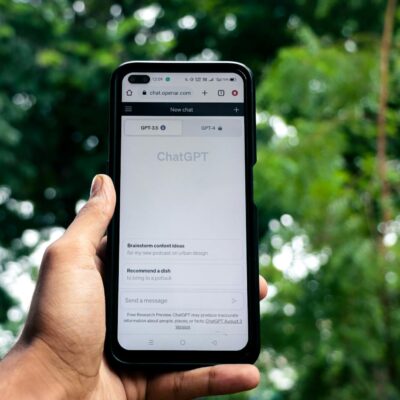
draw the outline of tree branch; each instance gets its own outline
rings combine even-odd
[[[380,81],[379,108],[377,120],[377,152],[378,174],[381,191],[380,192],[380,201],[382,209],[382,219],[385,224],[391,219],[390,198],[390,190],[387,175],[387,160],[386,149],[387,145],[386,130],[386,117],[388,97],[389,67],[389,61],[390,51],[393,35],[394,20],[397,0],[388,0],[385,13],[384,26],[380,51],[381,55],[380,60]]]

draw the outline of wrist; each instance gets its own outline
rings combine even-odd
[[[45,348],[46,344],[36,341],[27,345],[23,343],[17,343],[7,356],[0,363],[0,391],[3,400],[16,399],[26,400],[44,398],[51,400],[63,400],[69,398],[73,398],[67,384],[68,380],[64,370],[60,369],[59,360],[54,360],[50,350]]]

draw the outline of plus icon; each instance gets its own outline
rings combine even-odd
[[[206,90],[203,90],[202,93],[204,96],[208,93]]]
[[[237,113],[239,110],[239,109],[240,108],[236,107],[232,109]]]

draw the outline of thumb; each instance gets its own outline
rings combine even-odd
[[[90,197],[88,201],[65,232],[65,237],[74,240],[90,243],[93,247],[94,254],[105,232],[114,212],[116,197],[114,186],[111,178],[106,175],[96,175],[92,182]]]

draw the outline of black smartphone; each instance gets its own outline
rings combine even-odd
[[[116,210],[108,231],[108,261],[106,281],[107,311],[107,354],[114,361],[122,364],[156,368],[189,368],[202,365],[254,362],[259,354],[259,299],[257,231],[256,212],[253,202],[252,169],[256,161],[254,89],[252,75],[246,66],[234,62],[129,62],[119,66],[111,78],[109,172],[115,184],[117,195]]]

